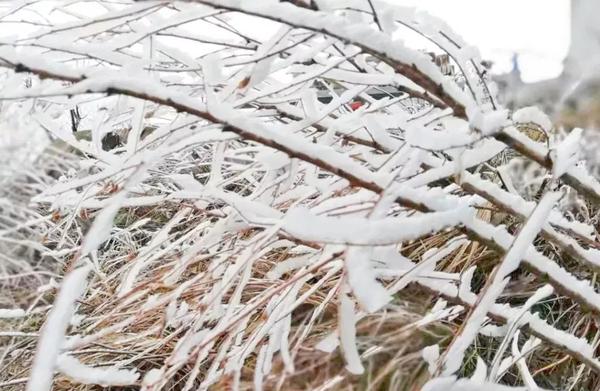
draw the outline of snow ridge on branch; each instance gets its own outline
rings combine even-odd
[[[25,302],[0,310],[0,317],[10,322],[36,315],[44,318],[28,379],[1,379],[2,383],[28,381],[28,389],[50,389],[53,381],[102,385],[136,385],[142,389],[279,388],[298,384],[318,390],[352,383],[347,373],[362,375],[381,359],[391,360],[380,376],[368,376],[374,389],[405,371],[393,350],[365,325],[402,323],[397,329],[406,334],[443,324],[451,331],[432,345],[417,345],[430,371],[414,387],[461,390],[522,385],[535,390],[537,378],[528,358],[553,348],[585,370],[600,374],[590,319],[584,332],[553,323],[541,310],[552,301],[580,306],[600,315],[600,296],[589,273],[578,271],[573,265],[596,271],[600,258],[594,225],[600,197],[600,183],[588,172],[578,153],[582,135],[579,129],[564,137],[554,133],[548,118],[535,107],[511,113],[498,103],[479,54],[440,20],[417,11],[374,0],[263,1],[213,0],[119,2],[98,0],[84,13],[77,1],[47,7],[48,20],[31,18],[32,33],[0,45],[2,121],[15,130],[30,128],[46,136],[49,146],[35,157],[35,172],[19,173],[6,182],[6,199],[18,198],[17,188],[28,189],[27,202],[6,207],[7,220],[0,221],[0,243],[7,248],[32,248],[44,263],[4,271],[3,280],[35,276],[39,298],[25,310]],[[299,378],[309,362],[328,363],[327,354],[339,354],[344,363],[343,375]],[[20,0],[0,14],[0,24],[37,9],[40,3]],[[409,49],[400,39],[410,31],[430,41],[441,54]],[[473,345],[480,337],[499,341],[494,356],[479,356]],[[428,297],[425,314],[409,304],[418,297]],[[51,308],[42,306],[44,294],[59,289]],[[537,174],[531,183],[518,183],[533,171]],[[259,23],[268,33],[248,28]]]

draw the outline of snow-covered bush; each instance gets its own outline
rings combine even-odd
[[[374,389],[470,390],[511,386],[562,388],[594,384],[600,365],[595,355],[600,297],[594,286],[600,255],[594,226],[600,187],[579,158],[580,131],[559,138],[546,117],[534,107],[511,113],[500,105],[477,52],[440,21],[423,13],[374,0],[273,1],[226,0],[106,2],[10,2],[0,21],[25,20],[36,27],[26,36],[6,38],[0,48],[0,64],[5,70],[1,88],[3,132],[26,132],[51,139],[43,152],[29,151],[33,169],[12,168],[3,191],[0,244],[3,248],[1,330],[4,357],[0,385],[42,390],[87,386],[136,386],[142,390],[251,389],[336,389],[351,385]],[[415,50],[402,42],[417,35],[424,49]],[[560,367],[559,380],[534,376]]]

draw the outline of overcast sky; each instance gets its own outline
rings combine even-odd
[[[495,61],[494,71],[503,72],[511,70],[511,59],[514,52],[519,53],[519,61],[525,82],[555,77],[562,71],[562,62],[568,50],[570,39],[570,0],[387,0],[389,3],[420,8],[444,20],[469,43],[479,48],[483,57]]]

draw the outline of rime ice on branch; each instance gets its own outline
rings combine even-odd
[[[2,120],[18,132],[26,126],[46,134],[51,145],[37,157],[36,173],[24,176],[38,182],[24,206],[6,212],[10,219],[0,221],[0,244],[33,247],[44,262],[26,271],[7,269],[4,280],[30,274],[38,278],[39,294],[61,287],[51,310],[36,301],[0,310],[4,322],[40,315],[44,320],[28,387],[51,387],[50,378],[82,384],[141,386],[146,391],[179,387],[185,391],[219,386],[269,388],[301,384],[303,388],[324,389],[353,381],[351,375],[379,369],[381,361],[391,362],[370,385],[400,376],[422,354],[411,355],[385,340],[387,329],[398,330],[406,344],[408,332],[444,325],[449,337],[419,347],[431,371],[414,386],[426,389],[475,389],[502,381],[505,371],[517,371],[528,387],[537,387],[528,359],[540,349],[555,349],[597,374],[600,368],[589,333],[578,334],[545,318],[536,305],[547,298],[600,313],[600,297],[590,279],[573,267],[598,268],[600,261],[594,228],[600,185],[579,160],[579,131],[560,140],[547,116],[534,107],[510,113],[497,100],[478,53],[442,21],[418,11],[372,0],[264,1],[216,0],[142,2],[97,1],[83,11],[77,1],[49,6],[47,20],[31,20],[32,32],[0,47]],[[477,338],[498,340],[499,350],[491,363],[476,355],[477,369],[469,379],[465,356]],[[333,362],[328,355],[339,354],[345,365],[341,375],[304,376],[309,361],[323,368]],[[4,10],[0,24],[39,10],[37,2],[19,1]],[[401,38],[416,33],[436,48],[433,54],[406,47]],[[535,139],[522,130],[524,125],[542,129],[544,139]],[[428,305],[416,310],[411,301],[425,297]],[[71,110],[81,113],[77,126],[71,126]],[[518,336],[530,338],[522,347]],[[16,178],[6,188],[18,188]]]

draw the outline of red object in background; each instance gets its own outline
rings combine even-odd
[[[363,102],[359,101],[355,101],[350,103],[350,108],[354,111],[360,108],[363,104]]]

